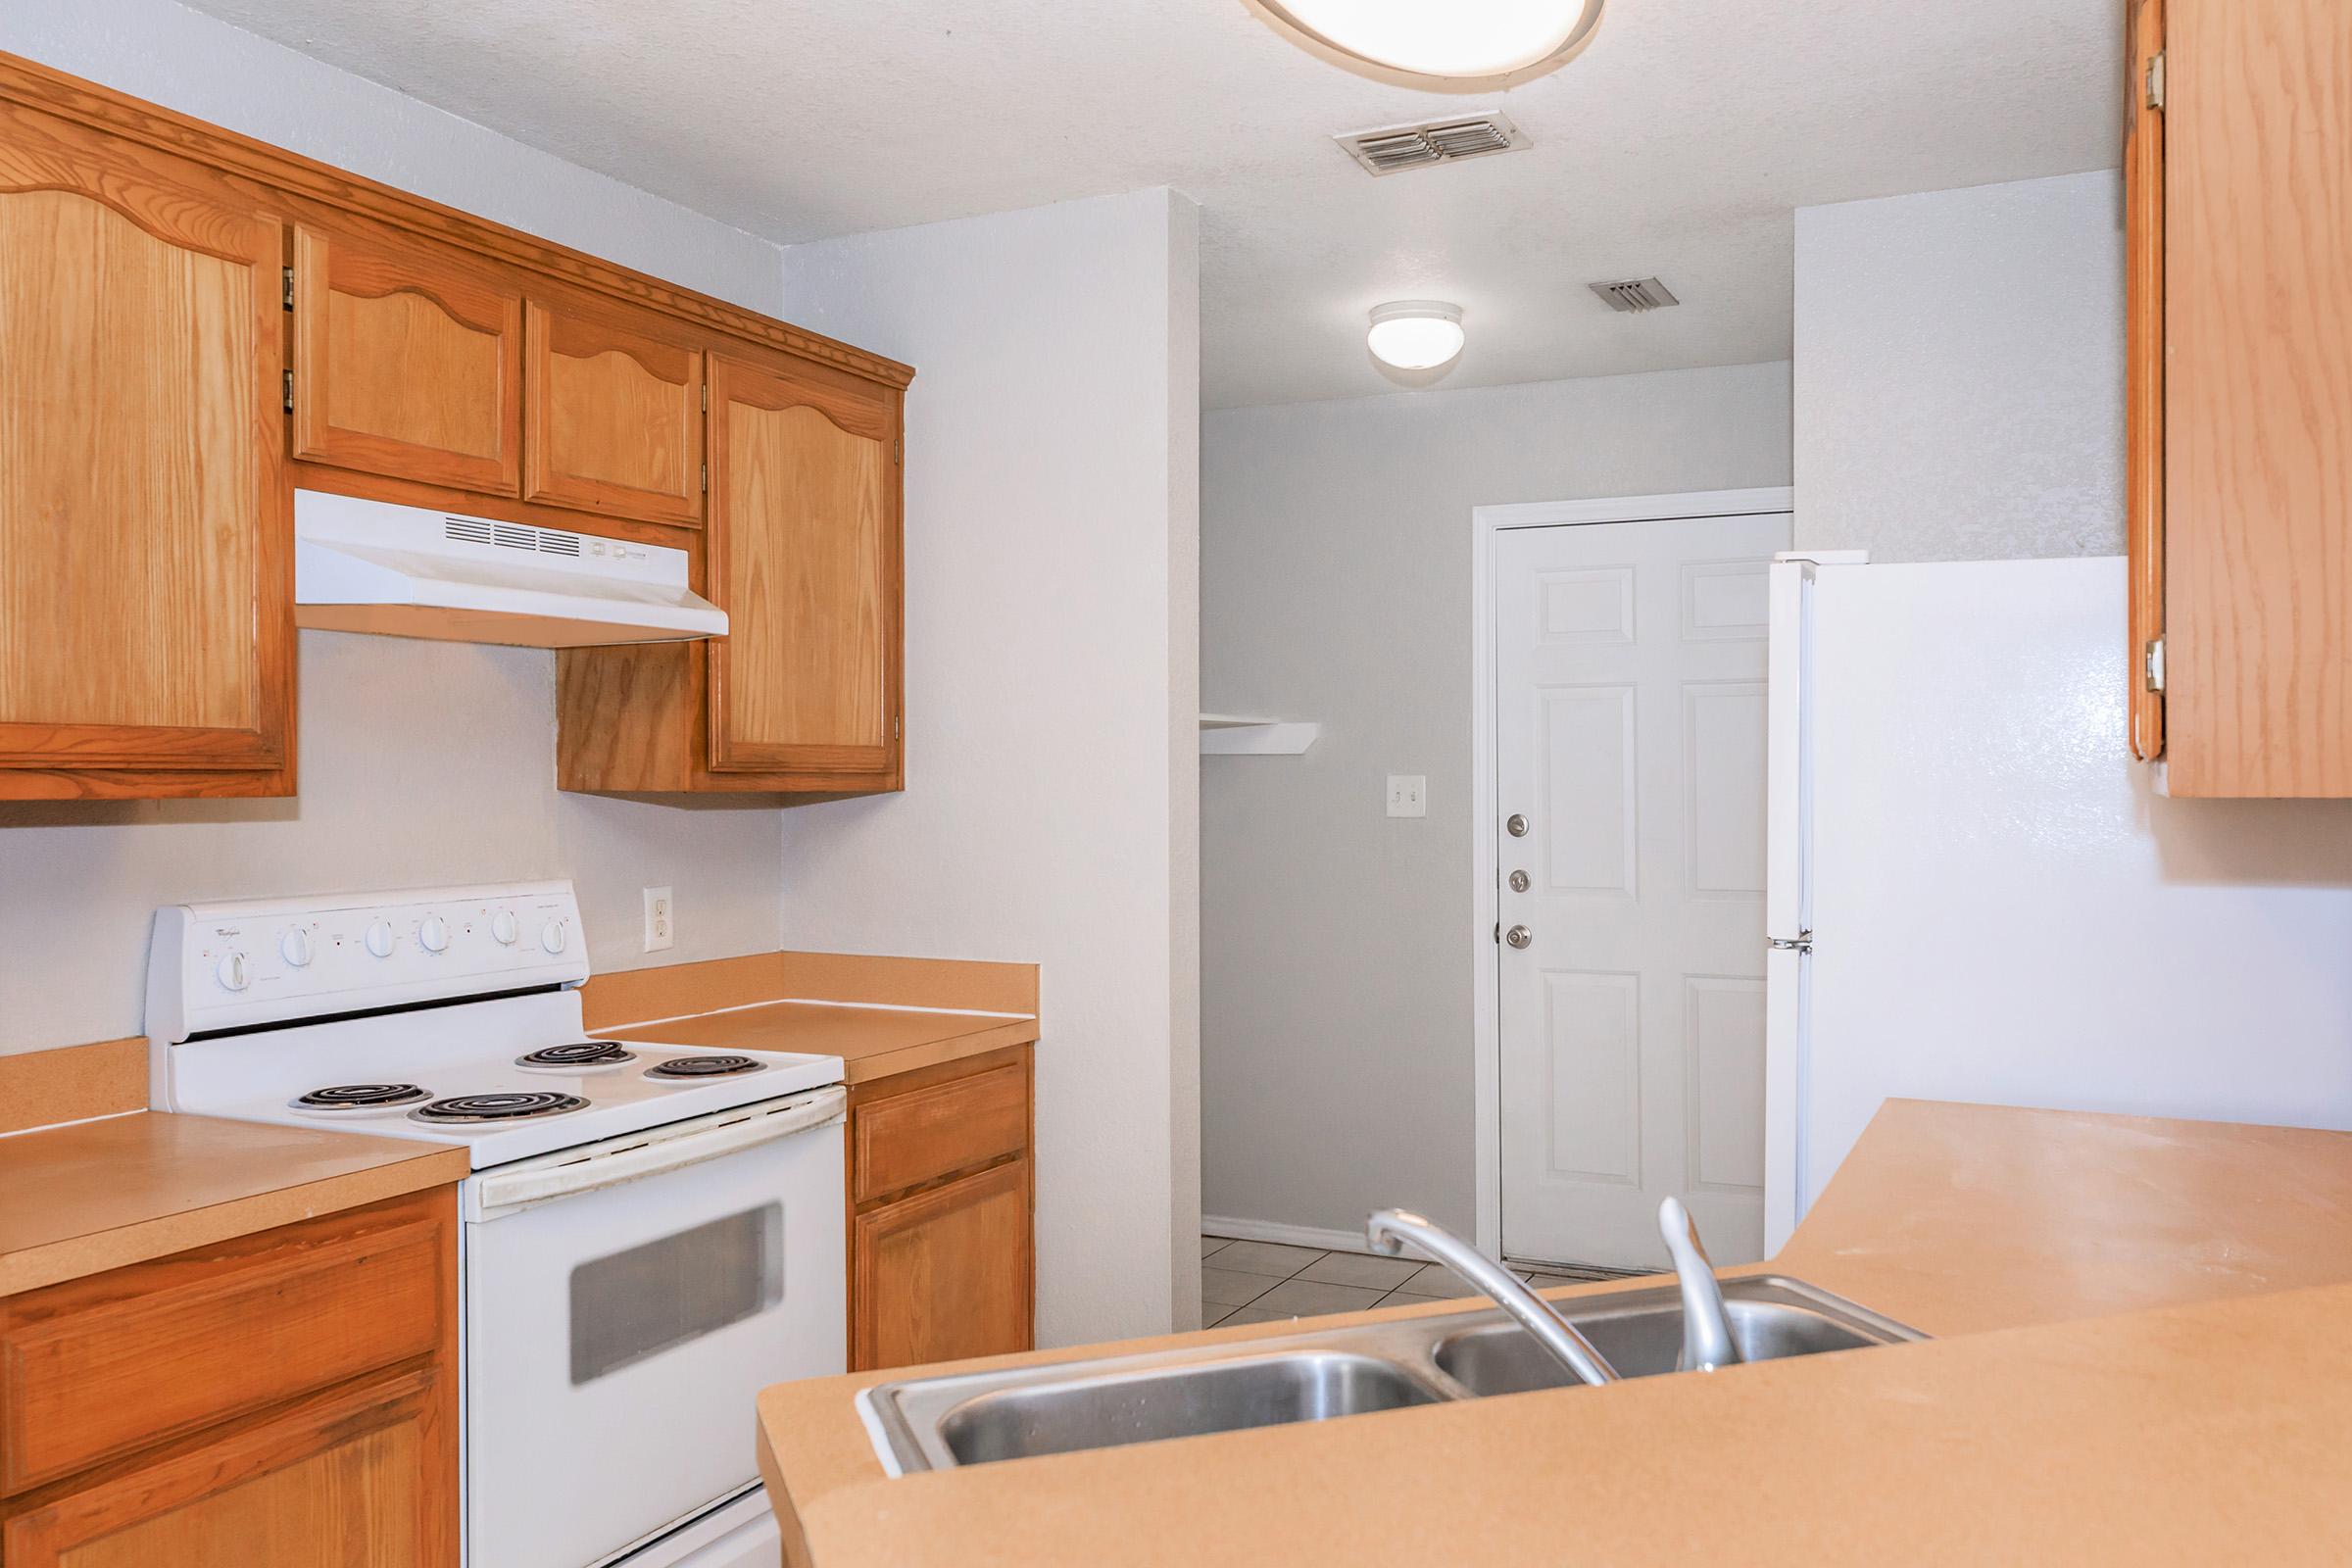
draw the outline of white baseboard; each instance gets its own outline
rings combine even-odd
[[[1225,1216],[1203,1215],[1200,1223],[1203,1234],[1237,1240],[1264,1242],[1313,1248],[1320,1250],[1371,1254],[1364,1232],[1327,1229]]]

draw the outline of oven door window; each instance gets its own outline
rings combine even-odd
[[[773,1201],[575,1265],[569,1276],[570,1382],[575,1388],[670,1348],[771,1309],[783,1297],[783,1207]]]

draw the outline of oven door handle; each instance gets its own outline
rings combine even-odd
[[[837,1085],[779,1102],[713,1113],[688,1123],[658,1129],[633,1141],[623,1138],[584,1151],[569,1151],[476,1176],[465,1209],[467,1221],[490,1220],[549,1202],[695,1164],[840,1121],[846,1114],[847,1091]]]

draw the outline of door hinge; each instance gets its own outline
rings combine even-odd
[[[708,384],[704,383],[699,387],[701,408],[703,412],[707,413],[709,409],[709,391]]]
[[[708,462],[704,462],[700,466],[700,482],[702,491],[707,493],[709,489]]]
[[[287,311],[292,311],[295,306],[295,274],[292,267],[282,268],[282,308]]]
[[[294,373],[290,368],[283,371],[283,407],[285,412],[290,413],[294,412]]]
[[[2157,112],[2165,108],[2166,85],[2166,53],[2158,50],[2148,61],[2143,81],[2146,107]]]
[[[2148,691],[2160,693],[2166,690],[2165,638],[2160,637],[2147,641],[2143,651],[2143,674],[2145,687]]]
[[[1769,938],[1768,947],[1773,950],[1810,954],[1813,950],[1813,933],[1808,929],[1800,931],[1795,938]]]
[[[903,436],[894,438],[894,465],[903,466],[904,444]]]
[[[894,740],[903,739],[903,715],[894,716],[894,727],[893,732]]]

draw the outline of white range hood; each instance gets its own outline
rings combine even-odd
[[[727,613],[690,590],[686,551],[605,536],[471,516],[315,491],[295,491],[296,620],[303,627],[445,640],[554,648],[685,640],[725,635]]]

